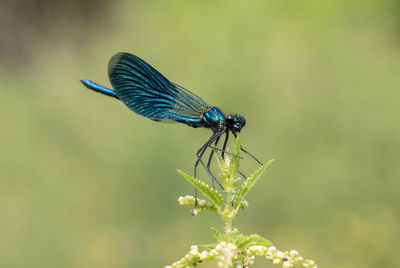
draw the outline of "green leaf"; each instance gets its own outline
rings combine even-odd
[[[240,147],[240,139],[238,135],[237,138],[236,138],[233,150],[233,154],[231,157],[230,165],[229,170],[229,175],[232,179],[236,175],[239,169],[239,165]]]
[[[235,242],[236,246],[240,249],[245,249],[251,246],[257,246],[255,245],[262,246],[270,246],[272,243],[268,240],[256,234],[252,234],[254,235],[242,236],[240,236],[236,237]]]
[[[207,250],[211,250],[215,248],[217,245],[216,243],[212,243],[210,244],[206,244],[198,245],[199,248],[203,248]]]
[[[184,178],[202,192],[209,200],[213,202],[215,206],[219,209],[222,203],[223,203],[223,199],[220,193],[202,181],[199,180],[191,176],[186,174],[183,172],[179,170],[177,170]]]
[[[218,243],[224,240],[224,235],[221,233],[216,229],[212,227],[211,228],[212,232]]]
[[[246,195],[249,191],[255,184],[269,165],[275,160],[272,159],[258,169],[252,174],[250,176],[242,185],[240,189],[238,191],[236,195],[234,203],[234,207],[237,208],[240,204]]]

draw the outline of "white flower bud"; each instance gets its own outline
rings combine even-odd
[[[293,266],[293,264],[287,261],[283,263],[282,267],[285,268],[292,268]]]
[[[200,255],[200,258],[203,260],[207,258],[208,254],[208,252],[206,251],[202,251]]]
[[[248,201],[245,200],[241,202],[241,207],[244,208],[248,208],[249,206],[249,205]]]
[[[272,260],[273,258],[273,254],[269,251],[266,253],[266,257],[268,260]]]
[[[296,251],[298,250],[292,250],[291,249],[290,254],[291,257],[295,257],[299,255],[300,254]]]
[[[236,245],[235,245],[231,243],[230,243],[226,246],[232,251],[238,250],[237,249]]]
[[[274,259],[273,262],[274,265],[279,265],[281,263],[281,259]]]
[[[281,251],[277,251],[276,256],[277,258],[282,259],[283,259],[284,255],[285,254]]]

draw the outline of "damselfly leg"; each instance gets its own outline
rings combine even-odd
[[[222,150],[222,155],[221,153],[222,159],[224,159],[224,155],[226,147],[229,137],[229,131],[226,131],[226,134]]]
[[[262,165],[264,164],[260,161],[253,155],[246,150],[241,146],[240,147],[241,151],[248,155],[255,160],[258,164]],[[237,135],[235,132],[231,132],[234,134],[234,135],[236,139]]]
[[[235,155],[231,154],[230,153],[225,151],[229,136],[229,131],[226,131],[226,135],[224,143],[222,150],[222,158],[224,158],[224,153],[225,153],[229,154],[233,156]],[[238,172],[244,179],[248,179],[247,178],[242,172],[238,170]],[[240,156],[235,156],[240,158],[242,159],[244,158]],[[236,135],[235,136],[236,138]]]
[[[234,157],[244,158],[226,151],[226,149],[229,137],[229,130],[225,129],[218,131],[214,132],[208,140],[197,150],[196,154],[197,158],[194,167],[194,177],[197,178],[197,168],[200,163],[207,172],[212,179],[212,184],[214,188],[214,180],[218,184],[221,189],[224,190],[222,185],[214,175],[211,171],[210,167],[212,159],[214,154],[214,150],[218,150],[222,152],[221,153],[222,158],[224,159],[225,153],[231,155]],[[263,164],[254,156],[246,150],[241,146],[241,151],[248,155],[261,165]],[[217,148],[217,146],[221,136],[225,133],[226,134],[222,149]],[[207,166],[203,160],[204,153],[210,148],[211,150],[210,155],[208,159]],[[197,206],[197,190],[195,187],[195,203],[194,210]],[[244,179],[248,179],[242,172],[238,171],[238,172]],[[236,138],[238,133],[232,132]],[[211,145],[214,143],[214,146]]]
[[[223,186],[221,184],[206,166],[203,161],[202,158],[205,152],[213,142],[218,141],[220,137],[223,133],[218,132],[214,132],[207,142],[205,143],[200,147],[196,153],[197,159],[195,163],[194,170],[194,178],[198,177],[197,176],[197,168],[199,163],[201,163],[211,177],[213,181],[215,180],[219,186],[223,189]],[[195,203],[192,213],[193,215],[194,210],[197,206],[197,188],[195,188]]]
[[[239,157],[237,158],[243,159],[243,157],[236,155],[227,151],[226,150],[226,145],[228,140],[229,134],[229,133],[227,130],[225,133],[226,135],[223,147],[222,149],[216,147],[218,142],[219,138],[218,139],[214,144],[214,146],[210,145],[209,148],[213,149],[210,154],[210,156],[207,165],[208,170],[210,167],[211,160],[213,156],[214,150],[220,151],[221,153],[222,159],[224,159],[224,155],[225,153],[234,157]]]
[[[229,138],[229,130],[225,130],[223,131],[215,132],[210,138],[207,143],[203,145],[198,151],[197,154],[198,158],[195,165],[195,169],[197,168],[198,164],[198,163],[202,163],[203,166],[210,175],[212,179],[212,185],[214,188],[214,181],[218,181],[217,182],[223,191],[223,188],[216,178],[212,173],[210,168],[211,164],[211,161],[214,154],[214,150],[216,150],[221,151],[221,155],[223,159],[225,154],[227,154],[231,155],[233,157],[237,157],[241,159],[243,159],[243,157],[233,154],[227,151],[226,150],[227,143]],[[207,162],[207,166],[206,167],[204,166],[202,158],[204,154],[209,147],[211,150],[209,158]],[[216,147],[220,139],[220,136],[225,133],[226,134],[222,149]],[[212,141],[210,144],[209,141],[213,139],[215,133],[218,133],[216,140],[215,138],[214,146],[212,146]],[[242,172],[238,171],[238,172],[244,179],[248,179],[247,178]],[[208,147],[207,149],[207,144],[209,144]],[[196,172],[195,170],[195,174],[196,176]]]
[[[220,186],[222,189],[222,186],[217,180],[215,177],[207,167],[203,161],[202,158],[205,152],[211,144],[223,134],[223,132],[215,132],[206,143],[202,145],[198,151],[196,153],[197,159],[195,163],[194,170],[194,176],[196,179],[197,172],[197,168],[199,163],[201,163],[208,173]]]
[[[207,164],[207,168],[211,173],[210,168],[211,162],[214,152],[214,150],[211,150],[209,158]],[[209,148],[218,148],[216,147],[218,143],[221,136],[220,136],[215,140],[214,145],[214,147],[210,145]],[[212,178],[212,187],[215,188],[214,181]]]

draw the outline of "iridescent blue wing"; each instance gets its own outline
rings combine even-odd
[[[210,107],[206,102],[196,95],[182,87],[171,82],[162,75],[147,63],[138,57],[128,53],[118,53],[109,60],[108,70],[110,81],[119,99],[133,111],[152,120],[172,120],[182,122],[189,122],[200,119],[200,116]]]

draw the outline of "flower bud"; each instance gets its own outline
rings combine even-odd
[[[279,259],[274,259],[273,262],[274,265],[279,265],[281,262],[281,260]]]
[[[284,268],[292,268],[293,266],[294,265],[289,262],[284,262],[282,266]]]
[[[291,249],[290,254],[291,257],[295,257],[299,255],[300,254],[296,251],[298,250],[292,250]]]

